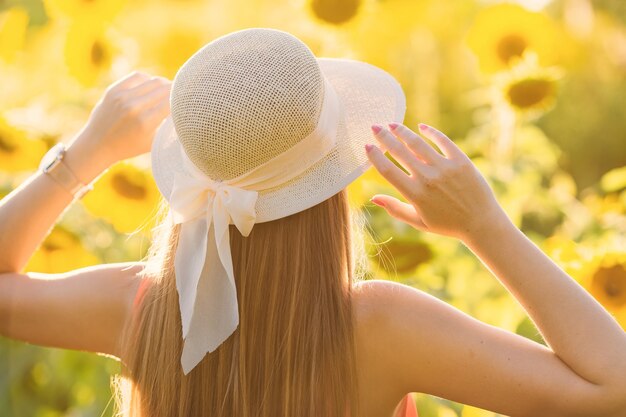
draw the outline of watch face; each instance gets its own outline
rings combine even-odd
[[[64,143],[58,143],[52,147],[43,157],[40,163],[39,169],[45,172],[51,168],[60,158],[58,158],[59,154],[64,148]]]

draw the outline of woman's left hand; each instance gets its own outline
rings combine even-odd
[[[110,85],[92,111],[88,121],[76,140],[88,143],[90,149],[105,158],[107,164],[113,164],[119,161],[149,152],[156,129],[170,112],[169,97],[171,81],[163,77],[153,76],[139,71],[135,71]]]

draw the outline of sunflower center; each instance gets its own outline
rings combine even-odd
[[[42,243],[42,248],[46,251],[50,252],[52,251],[59,250],[71,247],[71,246],[79,243],[77,237],[63,228],[54,228],[48,236]]]
[[[318,18],[327,22],[335,24],[341,24],[353,18],[357,13],[360,4],[360,0],[312,0],[311,5],[313,11]]]
[[[599,294],[611,307],[620,308],[626,305],[626,266],[622,264],[618,264],[610,267],[600,267],[594,274],[592,280],[592,288],[596,294]]]
[[[143,183],[140,182],[138,178],[132,178],[129,176],[119,172],[114,174],[111,181],[113,189],[121,195],[127,198],[135,200],[140,200],[146,197],[147,191]]]
[[[100,66],[106,59],[106,51],[101,42],[97,40],[91,45],[91,60],[94,66]]]
[[[52,241],[45,241],[42,243],[42,247],[47,251],[52,251],[57,250],[62,248],[63,247],[56,242]]]
[[[501,38],[496,47],[496,52],[501,61],[506,64],[514,57],[521,57],[524,51],[528,45],[525,39],[521,36],[517,34],[510,34]]]
[[[1,133],[0,134],[0,150],[7,153],[13,152],[17,147],[14,142],[8,136]]]
[[[526,109],[535,106],[553,95],[555,88],[554,81],[547,79],[524,79],[510,86],[507,92],[509,102],[514,106],[521,109]]]

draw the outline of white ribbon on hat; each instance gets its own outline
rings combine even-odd
[[[238,302],[230,249],[229,224],[234,223],[243,236],[249,236],[256,219],[255,206],[259,191],[277,186],[299,175],[327,154],[336,144],[337,127],[342,108],[336,93],[328,80],[324,77],[324,98],[316,128],[306,137],[286,151],[241,176],[226,181],[215,181],[202,172],[187,156],[181,145],[180,147],[185,173],[176,173],[172,190],[168,200],[170,205],[169,219],[176,224],[182,223],[175,258],[175,271],[184,340],[181,361],[184,374],[188,374],[208,353],[213,351],[235,331],[239,323]]]

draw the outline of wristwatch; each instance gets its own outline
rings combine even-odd
[[[93,189],[93,184],[86,185],[80,181],[63,160],[66,152],[65,143],[59,142],[47,151],[41,160],[39,167],[41,171],[49,176],[72,194],[75,199],[80,199],[89,191]]]

